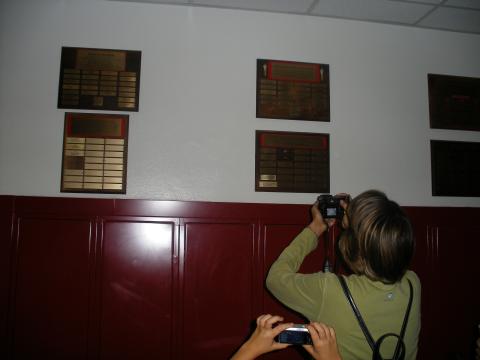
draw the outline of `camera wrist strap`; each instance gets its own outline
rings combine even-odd
[[[403,342],[404,337],[413,299],[413,287],[409,279],[407,279],[410,291],[409,300],[406,311],[401,330],[400,335],[389,333],[381,336],[377,342],[375,341],[370,333],[350,292],[343,276],[337,275],[345,295],[353,311],[369,345],[374,353],[374,358],[378,357],[381,359],[379,352],[379,347],[383,341],[388,336],[393,336],[398,338],[398,341],[395,350],[393,359],[403,358],[405,354],[405,346]]]
[[[332,272],[332,268],[329,257],[329,250],[330,230],[328,226],[328,224],[325,233],[324,231],[323,238],[325,255],[325,259],[323,267],[323,272],[327,273],[328,272]]]

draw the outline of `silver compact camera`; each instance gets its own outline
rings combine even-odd
[[[305,324],[296,324],[290,327],[283,331],[278,335],[277,342],[290,344],[297,345],[312,345],[312,340],[307,328]]]

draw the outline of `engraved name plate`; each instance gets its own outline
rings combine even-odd
[[[255,190],[269,192],[291,192],[314,193],[329,193],[329,134],[265,131],[257,130],[256,135],[256,171]]]
[[[117,193],[126,193],[127,155],[128,132],[128,115],[112,114],[72,113],[65,113],[63,156],[61,183],[61,192]]]
[[[111,110],[138,111],[141,53],[140,51],[134,51],[84,48],[62,47],[58,102],[58,108],[92,109]]]
[[[269,118],[318,121],[330,121],[329,65],[286,61],[257,59],[257,90],[256,117],[261,118]]]

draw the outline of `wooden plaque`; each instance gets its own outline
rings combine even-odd
[[[61,180],[61,192],[106,193],[126,193],[127,156],[128,140],[128,115],[112,114],[72,113],[66,113],[65,117],[62,171]]]
[[[435,196],[466,196],[476,197],[480,196],[480,143],[474,142],[447,141],[439,140],[431,140],[431,155],[432,177],[432,194]]]
[[[256,135],[256,168],[255,191],[265,192],[329,193],[329,134],[266,131],[257,130]]]
[[[329,66],[324,64],[258,59],[257,64],[256,117],[261,118],[272,118],[298,120],[321,121],[330,122]]]
[[[480,78],[428,74],[429,111],[430,115],[430,128],[480,131]]]
[[[63,47],[61,55],[61,63],[58,100],[58,108],[106,110],[138,111],[141,56],[141,51],[135,51]]]

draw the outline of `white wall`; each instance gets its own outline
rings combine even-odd
[[[2,0],[0,6],[0,194],[51,196],[75,196],[240,202],[307,203],[314,202],[315,194],[267,193],[254,192],[255,152],[255,129],[331,133],[331,192],[347,191],[353,195],[370,188],[380,188],[403,205],[460,206],[480,206],[480,198],[449,198],[431,196],[430,139],[480,141],[480,132],[433,130],[428,127],[427,73],[433,73],[480,77],[480,36],[369,23],[292,15],[93,0]],[[70,110],[56,109],[61,46],[109,48],[142,51],[140,95],[140,111],[130,113],[127,195],[84,195],[60,193],[60,181],[64,112]],[[255,70],[257,57],[330,64],[331,90],[331,123],[264,119],[255,117]]]

